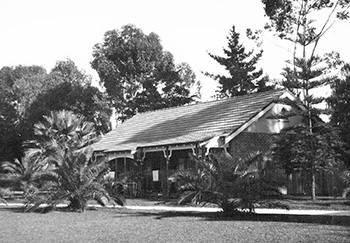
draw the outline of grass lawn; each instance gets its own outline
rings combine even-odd
[[[286,204],[292,209],[300,209],[321,210],[345,210],[350,211],[350,200],[349,198],[345,199],[341,198],[318,198],[315,200],[311,200],[307,198],[299,198],[295,197],[297,198],[284,199],[280,202],[282,202]]]
[[[333,216],[258,215],[242,218],[225,218],[216,213],[211,213],[144,211],[139,211],[124,209],[106,209],[89,210],[83,213],[56,211],[45,214],[33,213],[22,213],[17,209],[11,209],[3,206],[0,210],[0,242],[4,243],[11,242],[270,242],[350,242],[350,222],[349,217],[345,218]]]

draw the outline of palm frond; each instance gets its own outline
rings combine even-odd
[[[75,115],[71,112],[67,111],[52,112],[50,116],[45,117],[45,121],[35,125],[35,133],[38,138],[37,142],[38,148],[35,154],[28,157],[37,168],[31,177],[28,185],[26,211],[36,210],[44,203],[49,205],[49,209],[54,209],[58,203],[68,199],[69,203],[69,207],[73,210],[85,210],[88,200],[95,200],[103,206],[110,201],[124,206],[125,200],[116,192],[109,192],[105,187],[102,180],[109,170],[104,161],[92,160],[92,151],[88,146],[96,136],[92,124],[85,122],[83,117]]]
[[[199,171],[196,172],[192,171],[178,172],[173,175],[179,182],[179,189],[184,193],[178,203],[187,203],[191,201],[193,203],[199,203],[204,206],[207,203],[215,204],[222,208],[225,213],[230,212],[236,212],[241,211],[254,212],[255,204],[261,202],[270,206],[276,205],[282,207],[278,203],[274,204],[265,199],[269,192],[278,193],[277,188],[266,183],[259,175],[256,165],[261,159],[261,152],[256,152],[249,154],[246,158],[235,159],[230,155],[224,152],[210,153],[208,158],[202,160],[193,156],[190,157],[198,163]]]
[[[1,162],[0,167],[0,171],[4,172],[2,173],[14,174],[18,175],[23,174],[24,170],[25,170],[21,162],[17,159],[13,160],[15,161],[5,161]]]
[[[262,200],[258,202],[257,201],[256,206],[266,208],[276,208],[289,210],[291,208],[288,205],[283,203],[279,201],[263,200]]]
[[[122,195],[118,194],[113,194],[111,195],[110,196],[110,197],[113,201],[113,203],[121,206],[125,206],[126,202],[125,198]]]
[[[44,170],[46,171],[37,172],[32,175],[32,181],[35,182],[44,184],[48,182],[59,183],[59,174],[54,170]]]

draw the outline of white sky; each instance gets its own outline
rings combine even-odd
[[[113,29],[118,29],[127,24],[134,24],[146,34],[153,31],[160,36],[164,49],[171,52],[174,56],[176,63],[187,62],[196,73],[197,77],[202,83],[203,100],[207,100],[214,94],[217,84],[199,72],[206,71],[213,73],[220,73],[224,69],[207,55],[207,51],[215,54],[222,55],[222,48],[227,46],[227,36],[233,24],[240,33],[243,42],[246,28],[262,29],[266,21],[261,0],[127,0],[0,0],[0,67],[22,65],[40,65],[45,67],[49,72],[56,62],[68,58],[72,59],[80,69],[83,69],[97,80],[99,75],[90,67],[93,45],[103,41],[104,32]],[[271,78],[277,78],[286,59],[290,58],[284,44],[270,34],[266,33],[263,40],[264,55],[260,64]],[[350,56],[348,31],[350,26],[350,20],[344,23],[339,22],[329,31],[320,44],[321,53],[334,50],[340,52],[341,56],[345,61],[350,62]]]

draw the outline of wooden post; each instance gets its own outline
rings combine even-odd
[[[169,159],[169,151],[167,146],[165,154],[166,162],[165,168],[166,172],[166,174],[165,172],[166,176],[165,181],[166,179],[165,188],[165,193],[166,197],[169,197],[169,190],[168,179],[168,175]]]
[[[141,167],[141,181],[139,190],[145,192],[146,192],[147,184],[147,180],[145,174],[145,170],[144,172],[145,168],[144,169],[146,153],[145,151],[142,151],[141,156],[141,161],[140,159]]]
[[[168,173],[168,169],[170,160],[172,154],[171,152],[173,151],[169,150],[169,146],[168,148],[167,146],[165,150],[163,150],[164,156],[166,160],[165,169],[165,181],[166,179],[165,186],[165,193],[166,197],[169,197],[169,188],[168,175],[169,177]]]
[[[198,145],[197,143],[196,145],[196,149],[195,147],[196,152],[195,152],[198,159],[203,159],[202,150]],[[198,174],[198,162],[196,159],[195,164],[195,169]]]
[[[118,159],[116,158],[114,159],[115,171],[115,179],[119,178],[118,177],[118,169],[117,165],[118,163]]]
[[[126,154],[124,157],[124,174],[126,177],[126,161],[127,163],[126,158]]]

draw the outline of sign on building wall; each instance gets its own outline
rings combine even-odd
[[[153,170],[152,173],[153,181],[159,181],[159,170]]]

